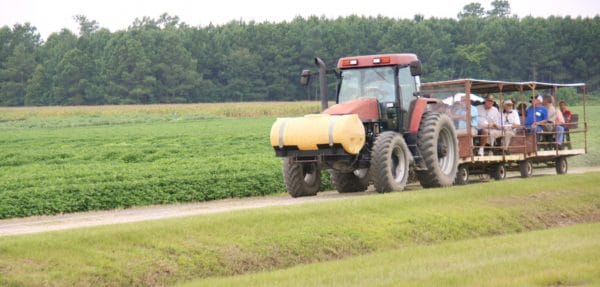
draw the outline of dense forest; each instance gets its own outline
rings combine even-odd
[[[74,17],[79,24],[79,31],[64,30],[51,34],[44,42],[35,27],[27,23],[0,27],[0,106],[130,104],[210,102],[307,100],[315,97],[315,88],[304,88],[299,83],[300,70],[314,67],[313,58],[318,55],[333,67],[340,56],[364,54],[405,52],[417,53],[423,64],[423,82],[465,77],[516,81],[532,80],[554,82],[587,82],[589,90],[596,93],[600,88],[600,18],[562,17],[535,18],[511,16],[508,2],[495,0],[491,11],[484,11],[479,3],[467,4],[456,18],[424,18],[421,14],[409,19],[351,16],[334,19],[314,16],[279,23],[235,21],[222,25],[209,25],[205,27],[192,27],[180,21],[178,17],[165,14],[156,19],[146,17],[136,20],[125,30],[112,32],[82,15]]]

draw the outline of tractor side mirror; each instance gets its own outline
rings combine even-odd
[[[303,86],[307,86],[310,82],[311,72],[310,70],[303,70],[301,74],[301,78],[300,81]]]
[[[410,67],[411,75],[414,76],[420,76],[421,74],[421,62],[417,60],[418,61],[413,61],[410,63]]]

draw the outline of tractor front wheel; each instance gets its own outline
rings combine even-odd
[[[370,170],[372,174],[373,181],[376,191],[380,193],[403,190],[406,185],[409,176],[410,160],[410,153],[403,137],[399,133],[388,131],[378,135],[373,146],[371,164]]]
[[[284,158],[283,163],[283,175],[287,191],[292,197],[311,196],[316,195],[320,188],[321,176],[320,169],[316,163],[298,163],[294,162],[289,158]]]

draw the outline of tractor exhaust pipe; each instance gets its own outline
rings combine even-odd
[[[315,59],[315,63],[319,68],[319,79],[320,87],[321,107],[322,111],[326,110],[328,107],[327,87],[326,76],[326,65],[323,60],[317,57]]]

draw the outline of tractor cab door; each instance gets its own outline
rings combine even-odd
[[[400,131],[404,131],[408,130],[409,116],[409,109],[412,103],[415,99],[415,92],[419,92],[419,75],[414,75],[413,76],[414,72],[411,66],[408,66],[399,68],[397,73],[398,85],[398,93],[399,113],[398,120],[399,118],[398,128]]]

